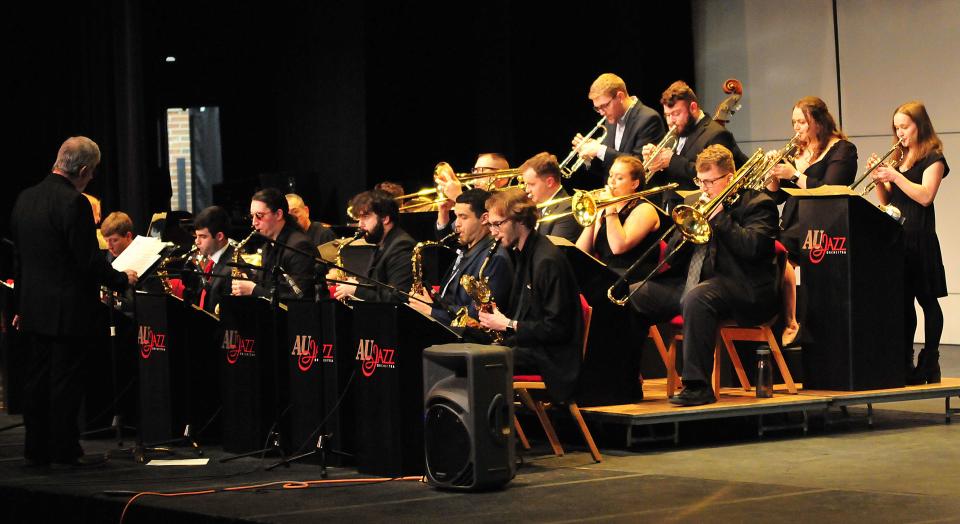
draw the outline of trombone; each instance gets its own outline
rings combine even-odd
[[[430,200],[413,201],[402,204],[399,209],[401,212],[442,203],[448,199],[443,194],[443,183],[439,176],[440,169],[444,166],[450,166],[445,162],[440,162],[435,166],[434,175],[435,187],[423,189],[419,191],[394,197],[399,203],[410,200],[422,199],[433,195],[437,196]],[[521,175],[520,168],[506,169],[494,170],[482,173],[454,173],[454,176],[459,183],[463,184],[483,179],[488,179],[486,190],[490,191],[497,190],[494,186],[497,180],[514,179]]]
[[[645,198],[652,195],[674,189],[679,186],[676,182],[625,195],[603,199],[598,199],[597,194],[605,188],[590,191],[576,190],[573,196],[553,199],[537,205],[538,208],[544,208],[567,200],[571,200],[571,211],[547,216],[539,219],[537,223],[548,223],[572,215],[577,223],[583,227],[589,227],[595,222],[599,215],[600,210],[619,203]]]
[[[739,198],[739,190],[753,186],[758,178],[763,180],[767,172],[774,164],[765,161],[763,149],[758,149],[736,173],[734,178],[720,194],[708,201],[701,201],[694,205],[679,205],[672,210],[671,217],[674,223],[626,271],[607,291],[607,297],[613,304],[624,306],[632,295],[646,284],[688,241],[697,244],[704,244],[710,240],[712,232],[708,219],[720,205],[729,206]],[[622,298],[614,297],[615,289],[626,282],[630,274],[655,251],[659,253],[660,245],[676,229],[683,237],[680,243],[661,260],[656,267],[647,274],[632,291]],[[701,200],[707,194],[701,193]]]
[[[569,178],[584,164],[585,159],[579,155],[580,145],[574,147],[565,159],[560,163],[559,168],[561,175],[565,178]],[[593,138],[593,135],[600,131],[600,136],[595,138],[599,143],[604,140],[608,133],[605,123],[606,117],[601,117],[595,126],[582,138],[581,145],[587,140]]]

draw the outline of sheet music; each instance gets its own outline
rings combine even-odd
[[[157,237],[137,236],[133,240],[121,254],[113,261],[112,266],[116,269],[120,271],[131,269],[135,270],[139,276],[143,275],[160,259],[160,252],[165,248],[165,243]]]
[[[792,196],[825,196],[858,195],[858,193],[852,190],[848,186],[840,185],[824,185],[813,189],[787,188],[783,188],[783,190]]]

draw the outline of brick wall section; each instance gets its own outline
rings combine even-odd
[[[171,202],[171,210],[179,210],[179,196],[181,189],[178,183],[177,172],[177,160],[183,157],[185,165],[185,186],[182,190],[186,193],[187,211],[192,211],[192,183],[189,114],[188,110],[172,108],[167,110],[168,145],[169,155],[169,165],[171,180],[172,195]]]

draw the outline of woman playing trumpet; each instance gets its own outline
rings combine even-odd
[[[599,218],[591,225],[584,228],[577,241],[577,247],[584,252],[595,256],[615,271],[622,274],[645,251],[644,239],[655,238],[652,234],[657,231],[660,225],[659,214],[651,203],[639,198],[607,206],[602,210]],[[642,161],[636,157],[628,155],[620,155],[610,167],[607,187],[598,195],[598,200],[629,195],[643,189],[645,181],[645,174]],[[632,274],[638,279],[644,275],[645,271],[636,271]]]
[[[783,346],[791,344],[796,338],[799,328],[796,316],[796,278],[794,269],[799,263],[800,247],[805,231],[799,231],[797,201],[779,189],[783,187],[811,189],[825,185],[851,185],[857,173],[857,149],[837,126],[824,101],[817,97],[809,96],[800,99],[794,106],[792,114],[792,125],[800,143],[794,164],[782,163],[775,166],[771,172],[772,177],[767,186],[777,204],[785,202],[781,218],[782,235],[781,240],[790,253],[790,261],[784,274],[784,310],[786,327],[782,336]]]
[[[942,180],[950,172],[943,154],[943,148],[922,102],[912,101],[897,107],[892,120],[893,133],[905,151],[903,159],[897,168],[884,165],[875,169],[871,176],[877,182],[876,191],[881,203],[899,208],[904,219],[905,266],[904,271],[904,314],[905,318],[904,339],[908,384],[940,383],[939,343],[943,327],[943,314],[937,299],[948,295],[939,241],[936,232],[934,201]],[[913,365],[913,339],[917,324],[914,299],[920,304],[924,314],[925,346],[918,356],[916,369]],[[872,157],[871,164],[878,160]]]

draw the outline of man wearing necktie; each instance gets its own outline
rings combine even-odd
[[[358,217],[359,225],[365,234],[364,239],[369,243],[378,246],[365,273],[368,277],[404,292],[410,291],[413,279],[411,260],[415,240],[398,226],[399,209],[396,201],[391,195],[380,190],[372,190],[358,194],[349,202],[354,214]],[[353,284],[337,284],[334,295],[339,300],[353,297],[365,301],[388,302],[403,302],[403,297],[387,287],[359,287]],[[348,278],[348,281],[356,282],[356,279]]]
[[[546,152],[542,152],[527,160],[520,168],[526,192],[530,199],[536,204],[541,205],[549,201],[561,199],[570,196],[561,185],[561,175],[558,162],[555,156]],[[550,235],[565,238],[575,244],[582,230],[581,226],[577,223],[571,214],[563,218],[548,222],[538,223],[533,227],[540,235]],[[571,209],[571,200],[567,198],[558,203],[546,206],[539,206],[540,219],[555,214],[568,213]]]
[[[487,278],[496,303],[501,304],[508,304],[513,278],[513,265],[505,249],[501,246],[491,255],[490,250],[495,241],[489,232],[487,222],[488,214],[485,208],[485,203],[491,193],[481,189],[469,189],[458,196],[454,207],[455,217],[455,227],[461,247],[458,251],[458,257],[451,268],[440,281],[439,303],[431,305],[412,299],[408,302],[411,307],[445,324],[450,324],[454,314],[462,307],[466,307],[470,318],[478,319],[477,306],[461,285],[460,280],[463,275],[471,275],[476,277],[483,263],[490,255],[490,259],[483,271],[483,277]],[[431,296],[426,293],[418,297],[427,302],[432,302]]]
[[[201,211],[194,219],[195,241],[199,254],[204,257],[205,263],[201,268],[205,275],[200,276],[200,290],[198,306],[208,312],[214,312],[222,297],[231,294],[231,285],[230,276],[233,268],[226,263],[233,261],[234,248],[230,243],[227,233],[229,226],[229,217],[225,210],[218,206],[212,206]]]
[[[639,333],[646,333],[649,325],[667,321],[680,313],[683,318],[683,391],[671,399],[672,403],[683,406],[700,405],[715,402],[716,398],[708,380],[712,370],[715,340],[720,323],[732,319],[742,323],[759,323],[770,319],[778,310],[779,272],[776,261],[774,244],[777,232],[778,216],[776,205],[765,193],[745,189],[731,206],[719,205],[708,219],[712,233],[709,242],[699,245],[688,244],[669,261],[670,268],[646,282],[631,298],[631,304],[639,316]],[[732,152],[722,145],[711,145],[701,152],[696,161],[696,183],[702,190],[701,202],[707,202],[722,194],[735,176]],[[668,241],[667,253],[671,253],[682,239],[677,231]],[[639,368],[639,361],[631,363]]]

